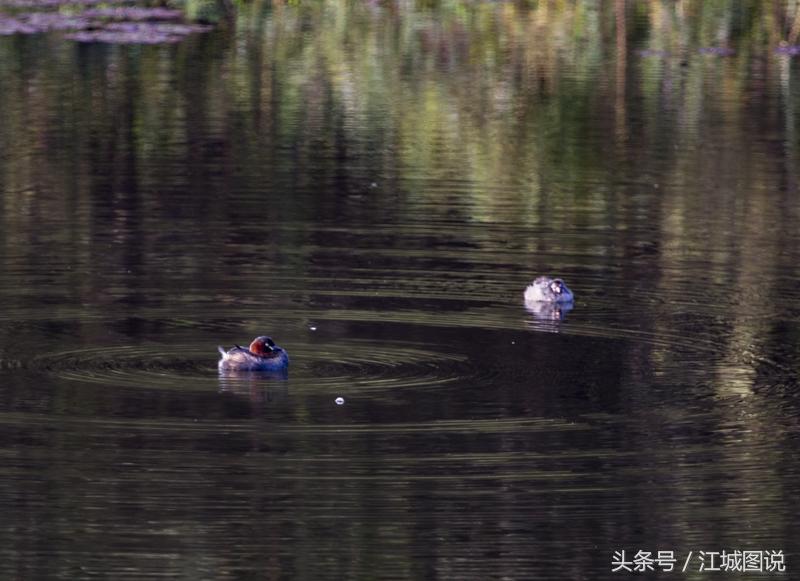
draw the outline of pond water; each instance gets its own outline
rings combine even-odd
[[[245,5],[234,23],[168,46],[78,44],[59,33],[0,36],[0,543],[0,577],[11,579],[541,579],[698,578],[713,558],[699,551],[783,551],[789,578],[798,571],[800,302],[800,59],[793,54],[798,29],[795,2],[412,3],[334,1]],[[288,377],[218,376],[216,346],[247,343],[269,333],[292,356]],[[577,296],[572,309],[554,311],[523,304],[523,289],[537,274],[561,275]],[[613,573],[615,551],[673,551],[674,572]]]

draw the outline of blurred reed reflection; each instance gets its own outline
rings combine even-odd
[[[0,38],[0,507],[0,578],[441,578],[610,579],[613,550],[797,550],[797,373],[800,366],[800,213],[798,190],[798,79],[796,2],[371,2],[327,1],[241,3],[235,25],[167,47],[78,46],[57,35]],[[288,377],[218,375],[215,346],[270,333],[293,355]],[[521,293],[534,276],[558,272],[577,294],[574,309],[525,306]]]

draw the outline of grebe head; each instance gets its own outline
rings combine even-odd
[[[274,342],[270,337],[264,336],[259,336],[253,340],[249,346],[249,350],[255,354],[264,357],[274,356],[277,348]]]
[[[557,278],[552,280],[550,284],[550,289],[555,293],[559,295],[562,294],[564,285],[563,281]]]

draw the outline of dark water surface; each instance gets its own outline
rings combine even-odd
[[[794,2],[413,3],[327,2],[243,7],[236,25],[165,47],[78,45],[56,34],[0,39],[0,579],[546,579],[703,578],[697,560],[679,572],[690,551],[783,550],[789,579],[798,576],[800,300],[800,58],[775,51],[796,29]],[[247,342],[258,334],[271,334],[293,358],[288,377],[218,377],[216,346]],[[560,314],[526,309],[521,292],[537,274],[563,275],[578,298],[572,310]],[[612,554],[673,550],[677,572],[612,573]],[[753,578],[730,571],[717,579]]]

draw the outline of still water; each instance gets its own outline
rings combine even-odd
[[[776,50],[796,32],[795,2],[412,3],[333,1],[243,4],[234,23],[170,46],[81,45],[53,34],[0,37],[0,577],[6,579],[700,579],[699,559],[680,572],[690,551],[782,550],[789,578],[798,575],[800,300],[800,58]],[[258,334],[270,334],[292,357],[288,377],[218,377],[216,345],[245,344]],[[525,307],[522,290],[538,274],[562,275],[577,296],[573,309],[556,313]],[[674,551],[674,572],[612,573],[612,555],[619,551]],[[714,578],[745,579],[747,574],[728,572]]]

